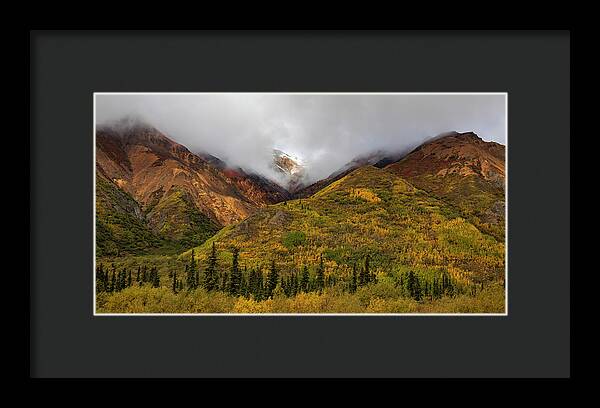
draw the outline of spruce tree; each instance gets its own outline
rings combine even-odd
[[[121,290],[125,289],[127,286],[127,269],[124,268],[122,272],[121,281]]]
[[[257,282],[255,269],[253,268],[252,268],[248,276],[247,283],[247,290],[249,295],[254,295],[255,297]]]
[[[119,291],[120,273],[119,271],[115,271],[113,274],[114,278],[111,284],[113,293],[114,292],[118,292]]]
[[[291,295],[294,296],[298,293],[298,279],[297,274],[295,271],[292,273],[291,280]]]
[[[357,278],[356,263],[353,264],[353,268],[352,275],[350,285],[350,292],[352,293],[356,292],[357,286]]]
[[[362,286],[366,284],[367,282],[367,280],[364,268],[359,268],[358,277],[358,286]]]
[[[153,279],[152,286],[156,288],[158,288],[160,285],[160,278],[159,276],[157,267],[154,267],[153,270]]]
[[[177,293],[177,275],[175,270],[173,273],[172,285],[172,289],[173,293]]]
[[[132,283],[132,274],[130,269],[128,273],[128,278],[127,287],[131,287]]]
[[[253,293],[256,300],[263,300],[264,298],[264,278],[262,269],[259,267],[260,268],[256,271],[255,282],[255,292]]]
[[[300,291],[304,292],[308,292],[309,286],[309,274],[308,267],[304,264],[300,283]]]
[[[249,293],[248,287],[247,268],[245,264],[244,266],[244,270],[241,275],[240,290],[240,295],[244,297],[247,297]]]
[[[228,290],[228,286],[229,278],[228,274],[225,270],[222,274],[221,281],[220,290],[225,292]]]
[[[364,268],[365,272],[366,283],[368,283],[374,280],[373,276],[371,275],[370,268],[370,258],[369,254],[367,254],[365,260],[365,264]]]
[[[189,289],[193,289],[195,285],[195,275],[196,265],[194,249],[192,249],[191,253],[191,257],[189,267],[187,273],[186,279],[186,283]]]
[[[239,268],[239,249],[236,247],[232,247],[232,265],[229,284],[229,293],[233,296],[237,296],[240,294],[241,286],[241,282],[242,278],[241,271]]]
[[[105,270],[103,273],[103,285],[104,291],[108,291],[109,281],[109,276],[108,270]]]
[[[138,265],[136,278],[136,282],[140,282],[140,266]]]
[[[116,289],[117,273],[116,266],[113,262],[112,265],[112,272],[109,285],[110,285],[110,291],[115,293]]]
[[[96,290],[97,292],[101,292],[105,290],[104,287],[104,276],[102,264],[100,264],[100,265],[96,267]]]
[[[122,285],[122,277],[123,271],[121,270],[122,271],[118,271],[116,281],[116,291],[119,292],[122,288],[121,283]]]
[[[322,255],[320,255],[320,261],[317,270],[315,280],[315,289],[320,292],[323,290],[324,286],[324,266],[323,262]]]
[[[265,290],[265,294],[266,298],[272,297],[274,291],[277,286],[278,280],[278,274],[274,260],[272,260],[270,269],[267,276],[267,280]]]
[[[204,280],[203,284],[207,291],[214,290],[218,288],[217,262],[217,259],[215,243],[213,242],[212,246],[212,250],[210,255],[208,259],[208,264],[205,273]]]
[[[288,294],[287,281],[285,277],[281,276],[279,284],[285,296],[289,296]]]

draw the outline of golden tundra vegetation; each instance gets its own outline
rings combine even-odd
[[[451,199],[444,199],[438,189],[435,194],[420,188],[428,187],[423,181],[418,188],[391,168],[380,168],[368,165],[359,168],[307,198],[288,200],[261,208],[242,221],[224,227],[209,238],[198,237],[201,244],[180,250],[174,249],[161,253],[142,251],[137,254],[98,256],[96,275],[96,305],[98,313],[503,313],[505,309],[505,247],[503,229],[492,222],[485,222],[468,210],[477,206],[477,199],[490,201],[490,193],[470,194],[468,203],[462,206]],[[478,189],[476,182],[461,177],[459,188]],[[138,230],[151,247],[152,236],[132,220]],[[192,213],[195,224],[213,226],[207,221]],[[106,195],[107,187],[99,192]]]

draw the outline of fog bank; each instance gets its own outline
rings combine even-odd
[[[449,131],[473,131],[485,140],[506,144],[505,95],[366,95],[338,94],[334,95],[304,94],[230,94],[176,94],[96,95],[96,125],[103,125],[130,115],[138,116],[193,152],[206,152],[218,157],[233,166],[238,166],[274,178],[275,174],[271,168],[272,149],[276,148],[302,159],[307,168],[309,178],[312,182],[326,177],[357,156],[378,150],[398,151],[414,147],[430,137]]]

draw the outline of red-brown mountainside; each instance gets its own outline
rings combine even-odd
[[[442,177],[446,175],[457,174],[464,176],[475,175],[493,183],[503,185],[505,172],[505,147],[495,142],[485,142],[472,132],[462,133],[454,132],[445,136],[437,138],[418,147],[400,161],[389,165],[388,169],[394,170],[399,175],[406,178],[428,174]]]
[[[385,167],[387,169],[409,181],[415,186],[428,192],[460,209],[466,217],[483,231],[492,234],[498,239],[504,239],[505,205],[505,147],[495,142],[485,142],[472,132],[462,133],[453,132],[434,139],[420,146],[400,160]]]
[[[98,128],[96,135],[96,165],[98,173],[104,176],[128,193],[147,210],[153,208],[174,191],[182,192],[200,212],[221,226],[226,225],[242,220],[260,207],[287,199],[289,195],[283,189],[257,176],[245,174],[241,169],[230,170],[207,157],[194,154],[185,147],[173,141],[158,130],[150,126],[138,124],[127,128],[109,127]]]

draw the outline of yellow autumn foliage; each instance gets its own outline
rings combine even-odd
[[[360,198],[365,200],[371,203],[377,203],[381,202],[381,199],[374,192],[369,189],[365,188],[350,188],[349,192],[351,197],[354,198]]]

